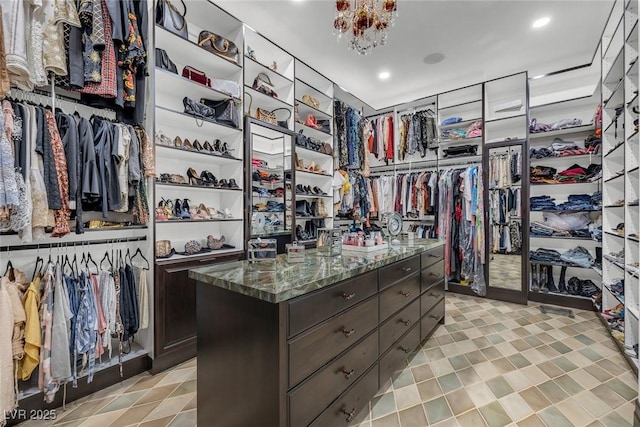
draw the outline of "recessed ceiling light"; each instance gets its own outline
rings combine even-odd
[[[436,64],[443,61],[445,59],[445,55],[441,53],[434,53],[427,55],[423,60],[424,63],[429,65]]]
[[[386,80],[390,78],[390,72],[386,71],[380,72],[378,76],[380,80]]]
[[[535,28],[540,28],[546,25],[550,22],[550,18],[548,17],[543,17],[533,22],[532,27]]]

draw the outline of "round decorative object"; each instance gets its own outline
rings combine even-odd
[[[395,237],[399,235],[402,230],[402,226],[403,222],[402,217],[399,213],[392,213],[388,218],[387,223],[387,227],[390,234]]]

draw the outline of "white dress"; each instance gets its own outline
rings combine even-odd
[[[33,9],[33,2],[26,0],[0,0],[0,5],[2,9],[2,13],[3,27],[5,32],[4,38],[7,68],[9,72],[9,78],[11,83],[24,90],[31,90],[33,86],[30,80],[30,70],[28,58],[27,39],[28,41],[28,26],[31,22]]]

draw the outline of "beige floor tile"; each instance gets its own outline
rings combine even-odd
[[[518,422],[517,425],[519,427],[547,427],[542,421],[536,414],[534,414]]]
[[[546,397],[537,387],[531,387],[518,393],[521,394],[520,395],[535,412],[540,411],[552,404]]]
[[[454,416],[458,416],[471,409],[475,407],[473,402],[465,389],[459,389],[445,396],[448,403]]]
[[[483,382],[464,388],[473,402],[477,407],[483,406],[497,400],[487,385]]]
[[[112,411],[107,413],[95,415],[91,417],[81,424],[80,427],[103,427],[107,426],[120,427],[124,427],[123,423],[118,425],[115,421],[127,410],[121,408],[120,410]]]
[[[372,421],[372,427],[400,427],[400,423],[399,418],[397,413],[394,413]]]
[[[610,409],[600,398],[590,391],[584,391],[573,397],[580,405],[596,418],[599,418],[605,415]]]
[[[174,414],[174,415],[181,411],[189,402],[191,400],[192,396],[187,395],[177,396],[178,397],[169,398],[165,400],[159,405],[148,415],[144,419],[144,421],[147,421],[168,416]]]
[[[589,424],[594,421],[595,421],[595,417],[583,408],[580,404],[577,398],[571,398],[560,403],[556,405],[560,412],[576,426],[584,426]]]
[[[435,424],[432,424],[429,426],[434,427],[464,427],[459,424],[455,418],[450,418],[446,420]]]
[[[454,368],[451,365],[448,359],[444,358],[431,363],[431,368],[435,376],[438,377],[454,372]]]
[[[533,414],[534,412],[524,399],[517,393],[512,393],[498,400],[512,420],[519,421]]]
[[[492,362],[487,361],[480,364],[474,366],[474,368],[479,377],[484,381],[486,381],[499,375],[500,374],[498,370]]]
[[[520,391],[525,389],[533,385],[532,381],[520,370],[509,372],[503,375],[503,376],[515,391]]]
[[[465,413],[460,416],[456,417],[458,424],[462,427],[480,427],[487,426],[487,424],[480,413],[476,408],[472,410]]]
[[[423,427],[428,424],[426,416],[424,409],[422,405],[419,405],[399,411],[400,427]]]
[[[593,388],[602,383],[588,373],[585,369],[579,369],[568,373],[568,375],[585,389],[588,390]]]
[[[626,401],[618,394],[605,385],[603,384],[591,389],[591,392],[603,401],[607,405],[611,408],[616,408],[625,403]]]
[[[442,395],[442,391],[439,385],[437,380],[434,378],[417,384],[418,391],[421,398],[422,402],[430,401],[436,397]]]
[[[396,402],[396,405],[399,410],[405,409],[417,405],[419,405],[422,401],[416,385],[414,384],[408,386],[396,389],[394,389],[394,393]]]
[[[195,370],[197,368],[188,368],[184,369],[181,369],[177,371],[173,371],[168,373],[158,384],[158,386],[162,386],[177,383],[182,383],[188,380],[190,376]]]

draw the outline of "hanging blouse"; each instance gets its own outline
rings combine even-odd
[[[75,2],[68,0],[49,0],[47,7],[51,10],[47,14],[46,30],[43,40],[43,62],[45,70],[64,77],[68,74],[67,65],[66,52],[64,42],[64,32],[63,23],[79,27],[81,26],[77,11],[75,6]]]
[[[0,209],[5,209],[12,206],[18,206],[20,198],[16,179],[16,175],[14,167],[14,160],[12,147],[6,135],[4,114],[0,114]],[[7,211],[4,216],[8,215]]]
[[[27,27],[29,24],[29,20],[32,15],[33,3],[27,1],[5,0],[0,0],[0,6],[2,10],[3,29],[5,29],[4,37],[4,45],[6,56],[6,61],[11,83],[24,90],[32,90],[33,86],[30,80],[29,60],[28,59]]]
[[[11,86],[9,76],[9,71],[7,67],[6,51],[5,50],[3,19],[0,19],[0,92],[0,96],[4,96],[10,92]],[[0,18],[2,17],[2,10],[0,6]]]

